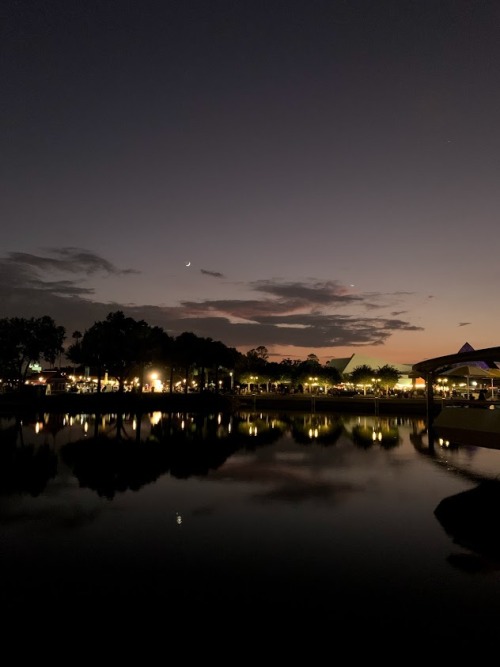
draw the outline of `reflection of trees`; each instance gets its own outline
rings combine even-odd
[[[393,425],[389,425],[385,427],[381,426],[377,432],[377,443],[385,449],[390,449],[396,447],[400,445],[402,441],[400,436],[398,427]]]
[[[125,428],[125,417],[122,412],[118,412],[114,421],[111,422],[111,427],[108,433],[109,436],[114,431],[116,439],[119,440],[125,439],[126,440],[130,440],[130,436],[127,432]],[[140,413],[137,417],[137,422],[136,439],[140,440],[140,434],[141,416]],[[97,418],[96,421],[97,424]]]
[[[0,494],[4,495],[17,494],[28,494],[34,497],[39,496],[44,490],[49,480],[55,477],[57,472],[57,456],[48,445],[37,446],[29,445],[17,445],[21,425],[17,423],[6,429],[2,430],[0,448]]]
[[[125,441],[121,438],[114,438],[101,434],[96,437],[68,443],[62,447],[60,453],[62,461],[70,468],[81,486],[95,490],[99,495],[112,499],[117,492],[124,492],[128,490],[138,490],[143,486],[154,481],[169,468],[169,464],[166,450],[157,441],[137,442]]]
[[[264,415],[260,413],[241,413],[238,418],[235,425],[238,436],[238,442],[245,450],[254,451],[259,447],[271,445],[278,441],[283,435],[287,427],[286,423],[279,417],[275,415]]]
[[[161,475],[169,473],[174,477],[183,478],[209,474],[210,470],[218,469],[241,445],[237,435],[232,435],[215,420],[203,415],[167,415],[151,428],[150,436],[144,441],[125,439],[121,436],[121,429],[117,429],[113,438],[109,432],[90,439],[84,439],[68,444],[61,448],[61,458],[70,468],[82,487],[90,488],[100,495],[112,499],[116,493],[131,490],[136,491],[145,485],[156,481]]]
[[[291,419],[291,433],[294,439],[298,444],[309,445],[313,443],[321,444],[326,446],[335,444],[344,430],[344,424],[342,418],[338,416],[331,418],[323,415],[309,414],[307,415],[296,416]]]
[[[322,414],[293,412],[288,413],[260,412],[240,412],[238,426],[244,446],[248,449],[255,449],[255,445],[264,445],[274,443],[287,432],[290,432],[297,444],[315,444],[330,445],[336,442],[344,430],[344,424],[342,416],[338,415],[330,416]]]
[[[58,433],[64,429],[65,423],[64,415],[59,413],[48,413],[45,420],[44,427],[44,431],[50,434],[53,440],[53,444],[55,444]]]
[[[353,426],[350,434],[353,442],[358,446],[364,448],[370,448],[375,444],[375,440],[373,436],[374,431],[372,426],[360,425]]]
[[[78,480],[81,487],[92,489],[100,495],[112,499],[116,493],[139,489],[168,473],[175,477],[205,476],[222,466],[231,455],[241,448],[252,449],[275,442],[283,433],[284,426],[282,422],[264,429],[264,421],[260,422],[258,429],[249,434],[246,424],[242,427],[243,420],[236,415],[176,414],[165,414],[151,426],[151,430],[141,440],[141,415],[137,415],[136,429],[125,428],[124,415],[115,415],[111,421],[111,428],[106,431],[99,431],[97,414],[92,437],[86,437],[61,445],[56,454],[49,444],[29,446],[22,444],[22,422],[18,420],[1,432],[2,444],[0,451],[0,493],[30,492],[34,496],[42,491],[50,478],[55,477],[59,458]],[[54,415],[50,430],[54,439],[61,426],[60,418]]]
[[[358,446],[365,449],[369,448],[374,445],[382,446],[386,450],[397,446],[401,444],[401,439],[398,426],[389,418],[386,419],[379,419],[371,424],[357,424],[353,426],[350,434],[353,442]]]
[[[310,413],[245,411],[236,413],[156,413],[152,415],[112,414],[106,421],[95,414],[93,433],[78,440],[58,447],[59,456],[72,472],[82,487],[94,490],[103,497],[113,498],[117,493],[139,489],[166,474],[181,478],[204,476],[219,468],[237,451],[253,451],[279,441],[285,433],[290,433],[299,445],[334,445],[344,432],[357,444],[370,448],[374,443],[380,446],[392,446],[399,441],[399,432],[392,419],[382,431],[382,440],[373,439],[374,427],[380,428],[384,418],[376,418],[367,422],[366,429],[356,424],[351,430],[348,416]],[[19,446],[22,434],[21,422],[19,421],[1,432],[2,440],[0,482],[3,492],[27,491],[37,494],[57,472],[57,454],[52,454],[48,446],[43,448],[37,443],[32,447]],[[63,423],[60,416],[50,415],[45,425],[55,439]],[[144,420],[141,434],[142,416]]]
[[[182,479],[194,476],[207,476],[211,470],[215,470],[222,466],[231,455],[239,449],[239,442],[236,436],[232,435],[222,439],[204,435],[198,432],[189,436],[184,432],[178,432],[170,437],[168,441],[162,444],[167,448],[169,459],[169,469],[172,476]]]

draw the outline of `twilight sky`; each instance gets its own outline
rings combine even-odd
[[[500,312],[497,306],[500,267],[498,257],[500,194],[500,3],[496,0],[6,0],[0,14],[0,145],[2,245],[0,252],[0,317],[50,315],[71,334],[86,329],[115,309],[163,328],[173,337],[187,330],[245,351],[264,344],[274,361],[316,354],[321,362],[358,353],[402,364],[456,352],[467,340],[475,349],[499,345]]]

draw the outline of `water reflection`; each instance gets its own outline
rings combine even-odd
[[[127,490],[137,490],[166,474],[179,478],[203,475],[219,468],[237,452],[252,451],[274,444],[286,435],[299,445],[317,444],[327,447],[335,446],[341,435],[347,436],[357,446],[364,448],[377,446],[394,447],[400,443],[397,418],[353,417],[349,415],[321,415],[306,413],[275,413],[242,412],[233,414],[163,413],[155,412],[146,415],[132,414],[54,414],[2,417],[0,423],[3,492],[27,492],[36,496],[57,473],[58,465],[63,464],[73,473],[82,487],[89,488],[108,498]]]
[[[498,523],[498,513],[500,506],[500,480],[482,480],[476,487],[445,498],[436,506],[435,515],[445,530],[453,539],[455,544],[459,545],[472,553],[451,554],[448,560],[454,566],[469,572],[474,572],[491,569],[500,570],[500,529]]]
[[[0,416],[0,436],[9,429],[17,430],[19,444],[49,444],[55,447],[79,439],[101,436],[126,440],[146,441],[152,438],[161,440],[183,432],[187,440],[191,437],[213,437],[224,440],[236,434],[243,439],[247,437],[263,443],[267,440],[271,442],[286,432],[291,433],[295,441],[304,444],[312,442],[334,444],[340,434],[345,433],[364,446],[378,442],[387,445],[399,444],[398,428],[401,423],[416,422],[423,425],[422,420],[408,420],[397,417],[376,417],[366,416],[356,417],[349,414],[281,413],[243,412],[234,413],[203,414],[199,413],[168,413],[156,412],[145,414],[66,414],[48,413],[40,415]]]
[[[300,446],[318,445],[324,447],[334,447],[341,437],[361,449],[379,448],[388,450],[400,447],[403,441],[399,427],[404,426],[416,451],[434,459],[439,463],[449,465],[452,447],[431,447],[424,419],[413,417],[355,416],[348,414],[281,413],[244,411],[236,413],[203,414],[199,413],[97,414],[52,414],[0,417],[1,468],[0,481],[3,492],[39,494],[63,464],[76,477],[80,485],[108,498],[127,490],[137,490],[167,474],[180,479],[205,475],[219,468],[238,452],[253,452],[276,443],[285,437]],[[457,462],[472,451],[478,449],[462,447],[456,454]]]
[[[385,448],[390,448],[398,446],[401,442],[397,420],[393,418],[378,418],[367,423],[365,419],[363,423],[358,423],[354,425],[351,431],[351,436],[355,444],[365,448],[373,446],[375,444],[379,444]]]
[[[9,415],[0,419],[0,566],[11,574],[2,591],[4,601],[19,607],[54,595],[54,589],[67,600],[67,589],[76,608],[87,600],[129,609],[136,602],[141,610],[151,601],[181,607],[188,616],[195,602],[206,616],[216,602],[238,611],[241,620],[247,609],[258,609],[260,619],[267,609],[275,616],[293,613],[297,618],[312,618],[320,612],[345,630],[359,611],[380,631],[401,625],[403,630],[410,610],[421,627],[430,630],[428,607],[455,615],[451,631],[461,626],[459,609],[461,598],[490,612],[500,598],[500,583],[489,579],[486,587],[461,577],[479,571],[478,560],[494,572],[497,556],[475,532],[474,540],[464,538],[464,513],[460,509],[449,523],[433,512],[444,498],[450,498],[495,476],[500,469],[500,452],[477,448],[432,447],[424,420],[417,417],[244,411],[230,414],[157,413],[144,414]],[[469,571],[456,565],[469,557]],[[491,523],[483,526],[485,533],[495,530]],[[471,556],[476,556],[476,570],[470,566]]]

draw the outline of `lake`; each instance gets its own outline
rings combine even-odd
[[[500,474],[500,451],[478,447],[440,445],[439,441],[428,443],[426,424],[422,417],[248,411],[225,414],[153,413],[142,415],[42,414],[27,416],[4,415],[0,420],[0,562],[2,607],[17,612],[59,602],[68,614],[144,614],[153,609],[209,624],[298,621],[303,624],[328,623],[340,638],[355,628],[374,637],[381,635],[445,641],[460,646],[491,642],[496,637],[500,606],[500,523],[491,525],[491,498],[479,516],[469,521],[468,509],[447,507],[445,519],[435,512],[443,500],[477,489]]]

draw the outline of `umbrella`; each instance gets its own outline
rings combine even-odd
[[[470,378],[489,379],[491,380],[492,388],[492,395],[493,393],[493,378],[500,378],[500,370],[492,369],[484,369],[478,366],[472,365],[462,365],[442,372],[438,375],[443,376],[450,376],[467,377],[467,393],[470,398],[470,391],[469,386],[470,382]]]

